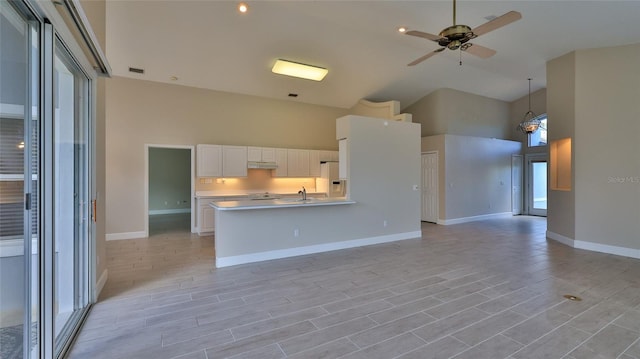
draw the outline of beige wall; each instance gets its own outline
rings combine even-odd
[[[107,81],[106,91],[107,119],[106,130],[107,224],[106,233],[111,234],[144,231],[145,216],[144,209],[144,144],[193,145],[204,143],[337,150],[335,119],[346,114],[347,110],[343,109],[255,97],[160,83],[116,77]]]
[[[513,139],[512,124],[510,118],[509,103],[502,101],[451,89],[444,88],[435,91],[408,107],[402,112],[413,113],[413,122],[422,124],[422,137],[443,134],[505,139]]]
[[[521,142],[513,141],[466,136],[448,135],[422,137],[422,151],[439,151],[439,220],[443,223],[468,220],[474,217],[511,212],[511,159],[512,155],[521,153]]]
[[[577,51],[575,57],[575,139],[574,144],[575,158],[575,240],[640,250],[640,73],[637,68],[640,61],[640,44],[610,48]]]
[[[576,51],[548,62],[549,135],[551,140],[571,137],[573,146],[571,191],[549,191],[548,229],[551,235],[560,234],[570,240],[577,247],[631,256],[640,258],[640,121],[640,102],[637,97],[640,92],[640,74],[637,70],[637,65],[640,61],[640,44],[619,47]]]
[[[575,53],[571,53],[547,62],[547,94],[548,134],[548,140],[552,141],[568,137],[574,139],[575,117]],[[551,232],[572,240],[575,239],[575,186],[573,190],[569,191],[548,190],[547,229]],[[575,150],[572,156],[575,158]]]
[[[436,90],[417,101],[405,109],[404,112],[411,113],[413,116],[413,123],[421,123],[421,137],[443,134],[447,133],[447,125],[444,116],[441,115],[441,104],[442,91]]]

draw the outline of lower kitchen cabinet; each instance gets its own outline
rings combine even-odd
[[[198,206],[197,207],[198,211],[197,216],[197,231],[199,235],[205,235],[212,234],[215,230],[215,209],[210,206],[209,207],[209,203],[215,200],[223,200],[222,198],[210,197],[202,197],[197,199]]]

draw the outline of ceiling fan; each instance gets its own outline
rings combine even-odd
[[[479,45],[470,43],[469,41],[479,36],[507,25],[522,18],[522,15],[516,11],[510,11],[473,29],[466,25],[456,24],[456,0],[453,0],[453,25],[444,29],[437,35],[414,30],[405,32],[408,35],[425,38],[438,43],[442,47],[427,54],[419,58],[408,64],[408,66],[413,66],[422,62],[438,53],[442,52],[446,49],[455,50],[459,49],[481,58],[488,58],[494,55],[497,51]]]

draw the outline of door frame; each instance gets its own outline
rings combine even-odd
[[[195,229],[196,220],[195,185],[195,146],[191,145],[177,145],[155,144],[145,144],[145,154],[144,185],[144,207],[145,237],[149,237],[149,156],[149,149],[152,148],[181,149],[186,149],[190,151],[191,164],[190,171],[190,181],[191,189],[190,187],[191,212],[190,217],[191,229],[191,233],[196,233],[196,227]]]
[[[537,211],[533,209],[533,204],[531,199],[533,190],[532,185],[532,164],[535,162],[547,162],[547,174],[546,178],[547,182],[547,194],[548,192],[549,175],[548,160],[548,153],[535,153],[533,154],[526,154],[525,157],[524,180],[525,184],[524,189],[524,210],[525,214],[546,217],[548,212],[544,209],[544,213],[540,212],[534,212]]]
[[[511,170],[511,199],[512,203],[511,208],[513,215],[521,215],[524,211],[523,207],[524,201],[524,164],[524,160],[523,155],[512,155]],[[519,185],[520,189],[519,205],[514,212],[514,201],[515,203],[514,194],[514,186]],[[517,160],[519,167],[519,173],[516,172],[514,165],[514,160]],[[518,179],[515,177],[519,177],[519,183],[515,183]]]
[[[420,214],[421,221],[425,221],[422,219],[423,205],[423,194],[424,188],[422,188],[424,169],[422,165],[422,159],[424,155],[430,155],[435,154],[436,158],[436,176],[435,183],[436,191],[435,195],[436,199],[436,215],[435,213],[436,218],[434,223],[438,223],[439,219],[439,166],[439,153],[436,149],[436,151],[429,151],[421,152],[421,191],[420,195],[421,211],[421,216]]]

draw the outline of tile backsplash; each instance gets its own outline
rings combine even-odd
[[[197,178],[196,185],[196,191],[243,191],[252,192],[265,191],[277,193],[295,193],[303,186],[310,192],[315,192],[316,182],[314,177],[304,178],[294,178],[272,177],[272,171],[261,169],[249,169],[247,178]]]

